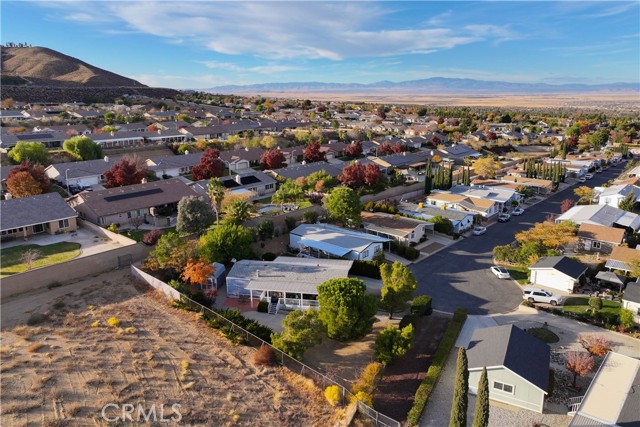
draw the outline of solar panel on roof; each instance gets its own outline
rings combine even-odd
[[[225,188],[232,188],[240,186],[235,180],[229,179],[231,180],[227,180],[223,181],[223,186],[224,184]]]
[[[243,185],[254,184],[252,183],[257,183],[262,182],[257,177],[252,175],[248,175],[248,176],[241,177],[241,181]]]
[[[129,193],[120,194],[112,196],[108,196],[104,198],[105,201],[110,202],[124,200],[131,198],[146,196],[148,195],[162,193],[164,189],[158,188],[143,190],[141,191]]]
[[[52,138],[54,137],[50,134],[46,133],[39,133],[35,134],[27,134],[25,135],[21,134],[17,134],[16,137],[19,140],[28,140],[39,139],[48,138]]]

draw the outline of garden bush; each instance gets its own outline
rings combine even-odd
[[[383,366],[380,362],[374,362],[365,366],[360,376],[354,384],[351,389],[352,393],[357,396],[358,392],[364,392],[368,394],[372,395],[377,385],[377,383],[382,372]]]
[[[416,315],[412,314],[407,314],[402,317],[398,327],[401,329],[410,324],[414,326],[415,328],[417,319]]]
[[[410,324],[402,328],[397,328],[391,325],[390,325],[378,334],[375,341],[375,360],[385,365],[387,365],[397,358],[403,356],[413,345],[414,330],[413,325]]]
[[[432,297],[425,295],[419,295],[415,297],[411,303],[411,314],[422,316],[423,315],[430,315],[432,312]]]
[[[290,231],[296,228],[296,224],[297,222],[295,218],[290,216],[286,216],[288,217],[285,217],[285,223],[287,227],[288,231]]]
[[[362,276],[371,278],[376,279],[381,279],[380,270],[380,265],[383,263],[379,261],[369,261],[355,260],[349,272],[350,275]]]
[[[162,234],[162,230],[152,230],[144,234],[143,237],[142,242],[147,245],[151,246],[155,245],[158,241]]]
[[[305,212],[304,211],[303,218],[305,223],[307,223],[312,224],[317,222],[319,217],[319,215],[316,211],[312,211],[310,210]]]
[[[261,301],[258,303],[257,310],[257,311],[263,313],[267,313],[269,304],[267,301]]]
[[[601,310],[603,306],[603,304],[602,299],[601,299],[597,297],[591,297],[588,302],[589,306],[596,310]]]
[[[342,392],[340,387],[336,385],[331,385],[326,387],[324,391],[324,395],[328,402],[333,406],[337,406],[340,402],[342,398]]]
[[[425,377],[419,387],[415,395],[414,402],[408,414],[408,426],[417,426],[421,416],[429,398],[438,380],[444,366],[462,327],[464,325],[467,315],[466,310],[462,309],[457,309],[454,314],[452,321],[450,322],[444,335],[439,344],[431,364],[428,369]]]
[[[274,231],[274,224],[272,221],[268,220],[263,222],[258,226],[258,234],[261,240],[269,239],[273,237]]]
[[[274,365],[276,360],[275,357],[275,353],[271,347],[267,345],[263,344],[261,346],[255,354],[253,358],[254,364],[261,366],[270,366]]]

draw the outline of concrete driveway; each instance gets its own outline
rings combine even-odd
[[[515,233],[529,228],[535,223],[544,221],[548,214],[559,215],[561,201],[568,198],[575,200],[578,198],[573,193],[574,185],[569,185],[547,199],[527,208],[523,216],[514,216],[508,223],[498,223],[490,226],[485,235],[464,237],[455,243],[429,257],[410,266],[418,282],[418,292],[432,296],[434,309],[452,313],[458,307],[466,308],[471,315],[483,315],[509,312],[517,308],[522,299],[521,289],[514,281],[497,279],[489,270],[493,263],[493,248],[498,245],[508,244],[514,241]],[[600,185],[621,173],[623,166],[617,165],[589,180],[587,184],[592,187]]]

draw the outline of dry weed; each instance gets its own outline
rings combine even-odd
[[[19,402],[13,403],[8,404],[4,403],[0,411],[3,415],[10,414],[24,414],[33,410],[41,407],[41,403],[34,401],[23,401]]]
[[[37,352],[44,347],[45,347],[45,344],[38,342],[33,342],[35,343],[31,343],[26,349],[28,352],[33,353]]]

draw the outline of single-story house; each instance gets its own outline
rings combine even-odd
[[[575,285],[579,283],[584,274],[587,270],[587,266],[570,258],[563,256],[542,257],[536,263],[529,267],[530,273],[530,281],[532,285],[538,285],[559,290],[563,292],[573,293]]]
[[[613,185],[609,187],[594,187],[594,198],[598,198],[598,205],[609,205],[618,208],[621,201],[627,197],[630,193],[634,193],[634,201],[637,203],[640,199],[640,188],[632,185],[622,184],[618,185]]]
[[[640,260],[640,251],[636,248],[631,248],[619,246],[613,248],[606,262],[605,267],[611,270],[619,270],[628,273],[632,270],[631,263],[635,261]]]
[[[444,159],[453,162],[457,164],[465,164],[465,159],[469,158],[476,159],[482,156],[481,154],[469,146],[462,144],[452,144],[451,146],[442,148],[437,151],[442,157]]]
[[[543,413],[544,399],[548,393],[549,381],[550,349],[548,345],[532,335],[513,325],[500,326],[477,329],[474,332],[467,348],[469,393],[477,394],[482,369],[486,367],[489,386],[489,395],[490,399],[540,413]]]
[[[507,175],[500,178],[501,181],[515,184],[519,186],[524,186],[532,188],[539,194],[548,192],[552,189],[554,185],[553,181],[549,180],[533,178],[529,178],[520,176],[512,175]]]
[[[64,232],[71,232],[77,229],[77,220],[78,215],[66,202],[59,193],[54,192],[21,198],[14,198],[0,201],[0,230],[2,238],[25,238],[31,235],[40,233],[57,234]]]
[[[434,191],[425,198],[426,203],[440,208],[444,210],[451,208],[464,211],[468,211],[486,218],[490,218],[498,215],[501,211],[500,204],[494,201],[482,198],[473,197],[469,197],[463,194],[455,194],[443,191]]]
[[[369,157],[370,160],[377,164],[382,172],[390,175],[394,169],[405,169],[412,168],[418,170],[424,169],[427,161],[431,156],[428,152],[424,151],[408,152],[404,152],[378,157]]]
[[[622,307],[630,310],[634,313],[634,317],[635,323],[640,324],[640,277],[636,281],[627,283],[627,285],[624,291],[622,299]]]
[[[584,396],[573,399],[571,409],[568,415],[573,415],[568,427],[588,427],[595,426],[602,427],[609,426],[640,427],[640,400],[637,393],[638,385],[640,381],[640,360],[614,352],[608,352],[601,364]]]
[[[240,260],[236,262],[228,273],[226,279],[226,286],[227,298],[249,297],[252,306],[255,301],[266,301],[270,303],[269,312],[276,315],[280,308],[304,310],[310,308],[318,309],[317,294],[317,286],[328,280],[347,277],[353,261],[347,260],[286,257],[279,256],[273,261]]]
[[[565,221],[571,221],[577,224],[588,223],[601,225],[609,227],[613,227],[624,228],[632,232],[637,232],[640,228],[640,216],[634,213],[625,211],[615,207],[607,205],[579,205],[573,207],[555,219],[555,223],[559,223]]]
[[[45,174],[52,180],[59,182],[63,186],[71,185],[82,186],[91,186],[96,185],[104,181],[104,173],[108,171],[116,162],[111,160],[106,156],[102,159],[90,160],[74,162],[60,163],[50,165],[45,168]]]
[[[588,223],[584,223],[580,224],[577,236],[578,238],[578,249],[590,252],[596,252],[606,254],[611,253],[614,247],[620,246],[624,242],[625,236],[625,229],[610,227]]]
[[[463,195],[472,198],[491,201],[496,203],[500,211],[504,208],[510,208],[512,203],[520,201],[520,194],[514,189],[504,187],[500,188],[491,186],[487,187],[483,186],[475,186],[455,185],[449,191],[449,193]]]
[[[79,217],[101,226],[107,226],[113,223],[119,226],[125,226],[136,218],[142,217],[145,222],[149,222],[157,226],[170,226],[169,218],[160,218],[164,212],[175,212],[178,203],[183,197],[199,195],[179,178],[170,179],[88,192],[82,192],[69,199],[69,203],[78,213]]]
[[[229,176],[224,176],[219,178],[227,191],[232,194],[246,193],[248,192],[252,193],[251,200],[262,198],[272,195],[276,189],[276,180],[263,172],[251,170],[250,172],[242,173]],[[208,184],[208,180],[202,180],[194,183],[192,187],[199,194],[208,198],[208,193],[207,188]]]
[[[260,147],[255,147],[251,148],[245,148],[240,150],[228,151],[221,151],[219,157],[224,162],[226,167],[233,172],[237,172],[244,171],[252,167],[259,166],[261,157],[265,150]]]
[[[453,227],[453,233],[459,234],[473,227],[475,220],[476,214],[472,212],[462,210],[446,208],[441,208],[421,203],[417,204],[406,202],[400,202],[398,205],[399,212],[414,217],[423,219],[428,221],[436,216],[440,216],[449,219]]]
[[[4,133],[0,134],[0,147],[7,149],[13,147],[19,142],[39,142],[44,144],[48,148],[60,148],[65,140],[70,138],[65,132],[33,132],[31,133],[24,133],[6,134]]]
[[[362,212],[362,227],[367,233],[389,238],[397,241],[406,245],[419,242],[421,238],[425,237],[429,229],[433,234],[435,224],[421,220],[404,217],[398,217],[388,214],[376,212]]]
[[[153,171],[158,178],[175,177],[189,174],[194,166],[198,165],[203,154],[203,152],[198,152],[196,153],[190,153],[182,155],[173,155],[149,158],[145,162],[149,170]]]
[[[322,170],[326,171],[330,175],[337,178],[342,172],[342,168],[326,162],[312,162],[314,163],[298,164],[275,170],[269,172],[276,177],[280,177],[284,179],[292,179],[294,180],[300,177],[306,177],[312,173]]]
[[[299,249],[302,253],[319,258],[325,257],[326,258],[332,257],[356,260],[372,260],[377,251],[384,251],[384,244],[390,242],[390,239],[369,234],[345,229],[331,225],[318,223],[319,224],[302,224],[290,232],[290,247]]]

